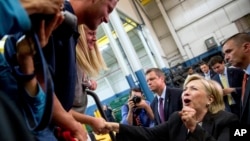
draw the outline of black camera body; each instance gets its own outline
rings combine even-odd
[[[136,104],[141,102],[141,97],[138,96],[134,96],[132,99],[132,101]]]
[[[73,35],[74,31],[77,30],[77,17],[73,14],[66,10],[62,10],[64,11],[61,11],[64,17],[64,19],[63,21],[56,30],[53,31],[53,34],[57,34],[57,37],[59,37],[63,39],[67,39],[70,38],[71,35]],[[33,29],[36,30],[40,28],[40,24],[41,20],[49,21],[52,20],[55,15],[51,14],[52,15],[40,14],[34,14],[30,16],[32,24]]]
[[[73,14],[66,10],[64,11],[62,11],[62,12],[64,16],[64,20],[62,24],[60,25],[59,26],[53,33],[53,34],[62,39],[69,39],[74,33],[77,29],[77,17]]]
[[[66,10],[62,12],[64,16],[64,20],[62,24],[63,25],[72,30],[76,30],[75,29],[77,26],[77,17],[73,14]]]

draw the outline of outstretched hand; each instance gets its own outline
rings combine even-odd
[[[111,132],[113,131],[118,133],[119,131],[119,123],[113,122],[105,122],[105,126],[104,131],[105,129],[106,133]]]
[[[102,118],[94,118],[93,122],[94,121],[91,125],[90,125],[95,133],[98,134],[105,134],[109,132],[110,131],[106,131],[105,128],[105,120]]]

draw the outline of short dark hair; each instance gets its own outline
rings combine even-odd
[[[227,42],[232,40],[238,45],[240,45],[244,43],[245,42],[250,42],[250,35],[248,33],[242,32],[244,33],[239,33],[235,34],[227,39],[222,43],[222,46],[224,46]]]
[[[145,97],[141,88],[139,87],[135,87],[130,89],[129,97],[131,97],[133,91],[134,92],[140,92],[141,94],[141,98],[144,99],[145,99]]]
[[[135,88],[131,88],[130,91],[130,97],[132,93],[132,91],[137,92],[141,92],[142,96],[143,94],[143,93],[140,87],[133,87]]]
[[[151,68],[147,70],[145,74],[147,75],[148,74],[151,72],[155,72],[158,77],[164,77],[164,80],[166,78],[165,74],[161,69],[157,68]]]
[[[218,63],[221,64],[224,62],[223,58],[221,56],[217,55],[218,56],[213,56],[209,61],[208,63],[210,67],[211,67]]]
[[[204,61],[201,61],[199,64],[199,66],[205,65],[209,65]]]

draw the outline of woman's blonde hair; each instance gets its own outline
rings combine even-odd
[[[190,82],[194,80],[196,80],[200,81],[203,85],[205,89],[206,94],[207,92],[208,97],[212,97],[213,98],[213,102],[209,105],[208,106],[208,111],[212,113],[214,113],[213,114],[225,109],[225,107],[223,99],[223,90],[220,84],[213,80],[207,80],[202,76],[198,74],[195,74],[191,75],[186,79],[184,83],[184,88]]]
[[[85,30],[89,30],[87,26],[82,24],[78,26],[78,30],[80,34],[77,45],[76,46],[76,56],[77,62],[79,66],[84,72],[86,74],[89,76],[93,77],[97,76],[102,69],[105,70],[107,70],[108,69],[105,62],[104,61],[99,49],[96,42],[93,49],[89,49],[86,37]]]

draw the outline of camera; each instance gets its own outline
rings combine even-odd
[[[64,20],[62,24],[63,25],[67,27],[72,30],[74,30],[77,26],[77,17],[73,14],[69,12],[66,10],[64,11],[62,11],[62,12],[64,16]]]
[[[60,25],[59,26],[53,33],[62,39],[69,39],[74,33],[76,29],[77,31],[77,17],[73,14],[66,10],[64,10],[65,11],[62,11],[63,16],[64,14],[64,20],[62,24]]]
[[[132,99],[132,100],[136,105],[136,103],[140,103],[141,99],[142,98],[138,96],[134,96]]]

